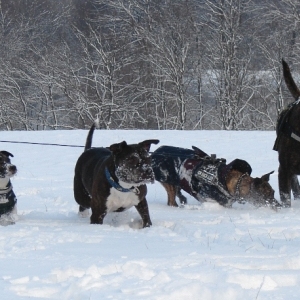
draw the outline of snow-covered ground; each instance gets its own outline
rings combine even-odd
[[[18,174],[11,180],[18,199],[18,211],[19,219],[15,225],[0,228],[0,278],[1,300],[28,299],[69,299],[73,300],[126,299],[181,299],[221,299],[225,300],[244,299],[300,299],[300,202],[292,201],[292,208],[275,212],[266,208],[257,209],[249,205],[235,205],[233,209],[227,209],[213,203],[200,204],[189,196],[189,204],[184,208],[171,208],[166,205],[166,193],[159,183],[149,185],[147,196],[153,227],[140,230],[140,217],[134,208],[122,213],[114,213],[106,216],[104,225],[89,225],[89,219],[79,218],[77,214],[78,207],[73,198],[73,172],[76,161],[83,149],[79,148],[5,143],[1,142],[0,148],[12,152],[15,156],[11,161],[18,166]],[[272,150],[275,137],[275,132],[175,131],[105,131],[97,130],[94,135],[93,146],[106,146],[123,140],[134,143],[151,138],[160,138],[160,144],[151,147],[151,151],[162,145],[171,145],[189,148],[194,144],[209,154],[215,153],[229,162],[236,158],[245,159],[252,165],[254,177],[275,170],[270,180],[278,200],[277,170],[278,166],[277,153]],[[74,131],[1,132],[1,140],[84,145],[87,130]]]

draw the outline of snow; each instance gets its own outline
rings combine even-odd
[[[147,196],[153,227],[140,229],[141,221],[135,208],[119,213],[111,213],[106,216],[103,225],[91,225],[88,218],[78,217],[78,207],[73,197],[73,175],[75,163],[84,148],[1,143],[1,149],[14,153],[12,161],[18,168],[18,174],[11,180],[18,200],[18,222],[14,225],[1,227],[0,248],[0,284],[2,300],[27,299],[69,299],[73,300],[96,299],[153,299],[157,300],[182,299],[246,299],[300,299],[300,202],[292,200],[292,207],[276,212],[266,208],[255,208],[249,204],[237,205],[229,209],[210,202],[202,205],[188,195],[188,205],[184,208],[167,207],[167,194],[159,183],[149,184]],[[151,151],[163,144],[190,148],[193,144],[209,154],[215,153],[229,162],[236,158],[246,159],[252,167],[254,177],[276,170],[269,179],[279,199],[277,178],[278,161],[276,152],[272,150],[276,132],[216,131],[105,131],[97,130],[94,134],[93,146],[105,146],[125,140],[130,144],[153,138],[160,138],[160,144],[151,146]],[[1,140],[43,143],[58,143],[84,146],[87,130],[68,131],[1,132]]]

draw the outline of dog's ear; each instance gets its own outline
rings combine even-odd
[[[14,155],[7,151],[3,150],[1,152],[0,150],[1,153],[8,157],[10,157],[8,156],[14,157]]]
[[[271,174],[275,172],[273,171],[271,172],[270,172],[262,176],[260,177],[262,178],[258,178],[258,177],[253,179],[254,186],[257,186],[263,183],[264,182],[268,182],[270,177],[270,173]]]
[[[268,182],[270,178],[270,174],[273,174],[275,172],[273,171],[270,172],[266,174],[261,177],[262,181],[264,181]]]
[[[251,175],[252,171],[252,169],[248,162],[247,162],[244,160],[238,159],[236,159],[227,165],[230,165],[232,169],[236,170],[242,173],[248,173],[248,175]]]
[[[114,154],[118,154],[118,153],[122,152],[122,151],[127,145],[126,141],[122,141],[124,142],[113,144],[109,147],[109,150],[113,152]]]
[[[195,154],[201,158],[208,156],[210,155],[207,154],[203,151],[197,147],[196,146],[192,146],[192,148],[195,152]]]
[[[148,153],[150,150],[151,144],[158,144],[159,142],[159,140],[155,139],[151,139],[153,140],[146,140],[142,142],[139,143],[139,145],[141,145]]]
[[[257,178],[253,178],[253,184],[255,188],[256,188],[263,182],[261,178],[255,177]]]

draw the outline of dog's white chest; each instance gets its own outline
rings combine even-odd
[[[0,190],[3,190],[7,188],[7,185],[10,179],[8,176],[3,177],[5,178],[0,178]]]
[[[106,204],[107,210],[107,212],[112,212],[122,208],[125,210],[130,208],[133,206],[137,205],[140,201],[137,195],[133,192],[121,192],[114,188],[111,188],[109,198],[108,196]]]

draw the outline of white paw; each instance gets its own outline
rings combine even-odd
[[[88,218],[90,214],[90,213],[89,209],[87,209],[81,212],[78,212],[78,216],[82,218]]]
[[[3,226],[11,225],[15,224],[15,222],[17,218],[15,217],[16,215],[10,213],[8,214],[1,215],[0,220],[0,225]]]

